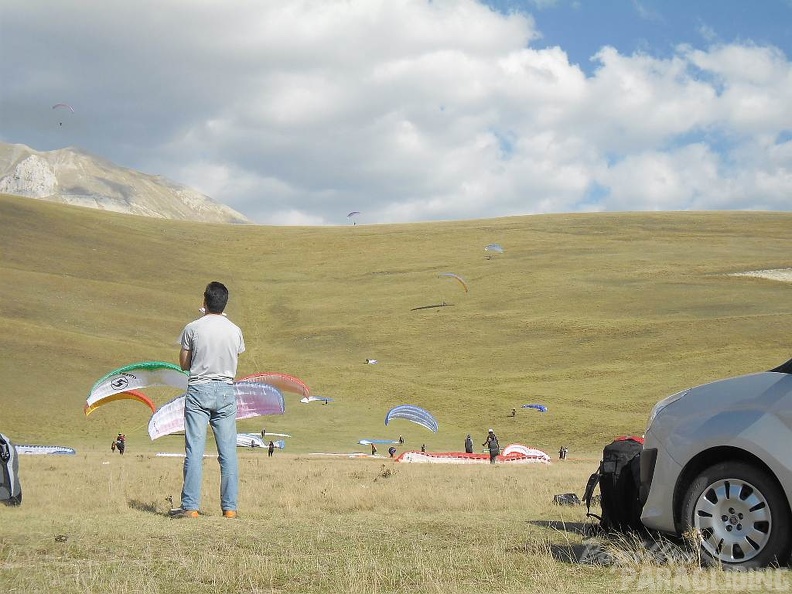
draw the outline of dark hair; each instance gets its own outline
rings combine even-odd
[[[207,313],[220,314],[224,311],[228,300],[228,291],[224,284],[217,281],[212,281],[207,286],[204,292],[204,297]]]

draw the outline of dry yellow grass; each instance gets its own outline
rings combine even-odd
[[[19,442],[75,446],[77,457],[26,457],[21,461],[25,502],[20,509],[0,509],[0,587],[17,592],[552,592],[678,591],[651,560],[617,570],[577,562],[588,546],[581,532],[582,510],[552,506],[552,494],[581,490],[605,443],[618,434],[642,432],[651,406],[662,396],[705,381],[770,368],[791,357],[792,306],[789,283],[728,274],[789,267],[791,213],[663,213],[559,215],[413,225],[306,228],[233,227],[151,220],[0,196],[0,378],[0,430]],[[166,518],[167,495],[178,501],[182,470],[178,458],[154,458],[155,451],[181,451],[181,437],[147,438],[148,411],[140,404],[114,403],[85,418],[81,409],[93,381],[112,369],[138,360],[175,360],[177,333],[195,315],[205,283],[213,279],[225,281],[233,292],[228,314],[244,329],[248,350],[240,361],[240,374],[278,370],[303,378],[316,393],[334,398],[332,405],[302,405],[288,393],[286,415],[240,422],[240,430],[289,432],[286,450],[268,461],[257,452],[243,452],[240,522],[223,520],[218,514],[216,463],[207,463],[204,516],[192,524]],[[405,448],[459,451],[468,432],[481,442],[488,427],[495,427],[503,445],[520,442],[554,454],[562,443],[570,447],[570,463],[525,468],[425,466],[311,456],[311,452],[352,452],[361,438],[406,438]],[[391,406],[407,402],[426,406],[441,423],[437,435],[408,422],[384,427],[384,414]],[[130,439],[126,457],[111,456],[108,443],[119,430]],[[471,288],[468,294],[439,272],[462,274]],[[506,253],[486,260],[483,246],[501,242]],[[160,405],[175,395],[164,388],[146,391]],[[547,404],[547,415],[518,408],[527,401]],[[723,581],[708,583],[709,592],[734,589]],[[411,311],[444,301],[454,306]],[[757,590],[778,591],[770,581]]]
[[[521,466],[399,464],[387,459],[332,460],[284,454],[269,458],[258,453],[242,452],[240,519],[222,519],[216,490],[219,480],[216,460],[206,460],[202,516],[197,519],[169,519],[169,495],[177,500],[181,482],[181,460],[141,455],[122,457],[108,453],[64,457],[30,456],[23,459],[25,497],[20,508],[0,508],[0,587],[9,592],[118,593],[192,593],[419,592],[456,593],[486,590],[501,592],[614,592],[646,589],[657,592],[676,592],[684,579],[709,586],[689,591],[722,591],[732,578],[717,570],[699,570],[687,550],[669,541],[646,544],[632,539],[592,537],[584,532],[588,523],[583,506],[563,507],[551,504],[554,493],[580,492],[591,467],[585,461]],[[789,583],[789,571],[773,570],[754,575],[751,584],[769,592]],[[601,565],[605,554],[616,560],[614,564]]]

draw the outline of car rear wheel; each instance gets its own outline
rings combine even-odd
[[[790,523],[790,510],[782,491],[775,481],[765,473],[742,462],[732,461],[717,464],[703,471],[691,484],[684,498],[682,512],[683,524],[686,532],[692,531],[699,538],[703,563],[710,565],[721,565],[725,568],[751,568],[786,563],[792,551],[792,533],[789,529]]]

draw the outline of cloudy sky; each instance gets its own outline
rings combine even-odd
[[[197,189],[264,225],[345,225],[352,210],[359,224],[469,219],[538,213],[657,210],[792,210],[792,0],[235,0],[3,0],[0,6],[0,140],[44,151],[73,145],[122,166],[164,176]],[[60,101],[75,110],[51,107]]]

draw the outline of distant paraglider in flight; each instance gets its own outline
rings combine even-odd
[[[348,212],[347,218],[354,224],[352,225],[356,225],[356,221],[355,218],[356,216],[361,214],[360,211],[353,211],[349,213]]]
[[[502,254],[504,253],[504,249],[501,245],[497,243],[489,244],[483,249],[488,252],[487,259],[491,259],[491,253]]]
[[[388,411],[385,418],[386,427],[392,419],[404,419],[420,425],[436,433],[439,427],[437,422],[433,415],[426,410],[418,406],[405,404],[397,406]]]
[[[415,311],[427,309],[431,309],[444,307],[453,306],[453,304],[449,303],[441,302],[443,303],[422,306],[418,306],[410,309],[412,310],[410,311]]]
[[[446,273],[441,273],[437,276],[442,277],[449,277],[455,279],[463,288],[466,294],[468,291],[468,285],[466,281],[462,277],[458,275],[453,273],[448,272]]]
[[[75,111],[69,104],[63,103],[57,103],[52,106],[52,110],[59,109],[64,109],[68,110],[72,113],[75,113]],[[62,120],[59,124],[61,127],[63,124]]]

